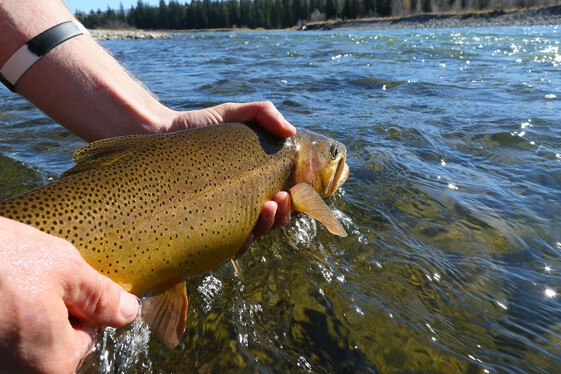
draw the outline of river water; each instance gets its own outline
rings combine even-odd
[[[560,35],[557,26],[412,30],[378,30],[303,32],[235,32],[175,34],[171,40],[107,41],[104,45],[167,104],[178,109],[194,109],[229,101],[272,100],[292,123],[330,136],[346,144],[351,175],[344,187],[328,202],[350,234],[346,239],[335,237],[303,215],[295,217],[291,225],[257,241],[239,263],[242,272],[238,277],[230,264],[192,279],[187,286],[190,299],[187,336],[176,350],[166,351],[141,323],[130,329],[106,330],[81,372],[244,373],[310,372],[403,373],[554,373],[561,367],[561,66]],[[71,153],[84,143],[18,97],[0,88],[0,198],[5,198],[51,181],[72,165]]]

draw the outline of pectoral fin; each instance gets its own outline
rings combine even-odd
[[[288,190],[291,197],[291,205],[293,209],[307,214],[321,223],[333,234],[343,237],[347,236],[346,232],[319,194],[310,186],[304,183],[299,183]]]
[[[151,330],[160,340],[169,349],[175,348],[179,343],[186,329],[188,300],[186,292],[186,282],[182,282],[160,293],[150,295],[143,298],[142,307],[142,319],[149,325]]]

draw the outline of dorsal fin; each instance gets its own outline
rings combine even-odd
[[[142,300],[142,319],[147,323],[151,330],[168,349],[173,349],[178,345],[186,329],[188,300],[186,290],[186,283],[183,281],[168,289],[162,292],[146,296]]]
[[[110,165],[122,158],[134,152],[139,148],[144,148],[149,141],[149,138],[156,135],[150,134],[144,134],[140,135],[133,135],[110,138],[95,141],[80,148],[73,154],[73,159],[76,165],[62,174],[61,178],[87,170]]]
[[[299,183],[288,190],[291,198],[291,206],[293,209],[309,215],[324,225],[331,233],[345,238],[347,234],[342,226],[321,197],[312,187],[305,183]]]

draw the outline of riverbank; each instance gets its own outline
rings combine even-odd
[[[305,30],[357,29],[394,29],[401,28],[405,29],[428,28],[449,28],[472,27],[515,26],[548,25],[561,24],[561,6],[551,6],[549,7],[533,8],[479,12],[473,13],[437,14],[422,14],[404,17],[378,18],[368,18],[351,20],[328,21],[311,23],[303,25],[300,29]]]
[[[440,28],[481,27],[506,26],[524,26],[561,24],[561,6],[546,7],[466,13],[444,14],[421,14],[404,17],[372,18],[367,18],[352,20],[334,20],[304,24],[299,30],[363,29],[395,29]],[[96,30],[90,30],[93,37],[98,40],[135,39],[167,39],[171,38],[170,32],[162,31],[130,30]],[[180,32],[253,31],[247,28],[239,29],[178,30],[173,32]]]
[[[107,40],[113,40],[136,39],[167,39],[171,38],[170,34],[162,31],[129,30],[118,30],[96,29],[92,29],[94,30],[89,30],[93,38],[100,41]]]

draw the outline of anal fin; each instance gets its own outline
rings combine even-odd
[[[188,301],[185,280],[168,289],[158,293],[150,294],[142,298],[142,318],[149,326],[151,330],[168,349],[173,349],[178,345],[185,331],[187,322],[187,313]]]
[[[321,197],[312,187],[305,183],[299,183],[288,190],[291,198],[291,205],[293,209],[307,214],[324,225],[328,231],[335,235],[346,237],[347,234],[342,226]]]

